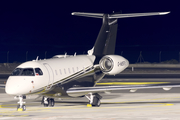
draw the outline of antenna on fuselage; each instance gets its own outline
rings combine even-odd
[[[37,56],[36,61],[38,61],[39,56]]]
[[[67,51],[64,56],[65,59],[67,55]]]
[[[76,52],[75,51],[74,56],[76,56]]]

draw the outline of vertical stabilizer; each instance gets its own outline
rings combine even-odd
[[[118,24],[117,23],[117,19],[108,19],[108,14],[104,14],[103,17],[103,23],[100,31],[97,38],[94,46],[94,50],[93,55],[100,57],[101,57],[108,54],[114,54],[115,48],[116,39],[117,29]]]

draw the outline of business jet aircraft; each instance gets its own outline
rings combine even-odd
[[[25,111],[26,109],[25,102],[22,100],[26,98],[26,95],[37,94],[42,96],[42,102],[46,108],[48,105],[53,107],[55,103],[53,98],[74,97],[81,97],[86,96],[89,101],[89,106],[100,106],[100,99],[102,98],[98,93],[106,91],[118,90],[131,89],[159,88],[163,88],[164,87],[168,88],[173,87],[180,87],[180,86],[176,85],[152,86],[132,86],[128,87],[116,86],[108,86],[95,87],[97,82],[98,82],[106,75],[114,75],[118,74],[128,67],[129,63],[128,60],[123,57],[118,55],[114,55],[116,38],[118,24],[117,23],[118,18],[138,17],[142,16],[163,15],[170,13],[168,12],[140,13],[126,14],[119,14],[111,13],[113,14],[91,13],[73,12],[72,15],[83,16],[88,17],[99,18],[103,18],[103,23],[97,38],[95,44],[91,50],[89,50],[87,55],[76,55],[70,56],[66,55],[58,55],[50,59],[38,60],[38,59],[30,61],[23,63],[16,68],[9,77],[5,86],[5,90],[7,94],[11,95],[16,96],[19,100],[18,110]]]

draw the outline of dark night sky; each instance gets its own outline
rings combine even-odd
[[[28,60],[35,59],[39,55],[41,59],[45,57],[45,51],[47,51],[47,58],[57,54],[63,54],[66,52],[73,55],[75,51],[79,54],[87,53],[87,50],[91,49],[93,46],[103,21],[96,18],[89,18],[76,16],[72,16],[70,12],[84,12],[107,13],[112,13],[112,11],[126,13],[153,12],[164,12],[171,11],[170,15],[158,16],[118,19],[119,28],[118,26],[116,54],[120,54],[123,50],[123,55],[133,63],[137,61],[139,51],[141,51],[149,53],[145,59],[149,61],[155,62],[158,58],[158,52],[162,50],[162,56],[164,52],[164,60],[173,58],[178,59],[178,55],[180,50],[180,19],[179,14],[180,8],[178,2],[173,2],[165,0],[125,0],[98,1],[53,1],[33,1],[12,1],[0,2],[0,62],[7,62],[7,53],[9,50],[8,62],[12,62],[16,61],[23,62],[26,60],[26,53],[28,50]],[[156,60],[151,60],[151,52],[154,52],[154,56],[156,53]],[[176,57],[170,56],[174,54]]]

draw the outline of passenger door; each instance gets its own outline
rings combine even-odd
[[[49,64],[45,63],[42,65],[44,65],[48,72],[49,79],[48,77],[49,81],[48,79],[48,84],[46,88],[46,90],[49,90],[53,85],[54,80],[54,76],[53,71]]]

